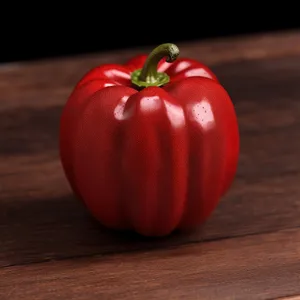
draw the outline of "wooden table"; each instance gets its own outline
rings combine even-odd
[[[109,62],[122,62],[142,49],[118,51],[96,55],[25,63],[12,63],[0,66],[0,288],[0,300],[51,300],[170,299],[221,299],[300,299],[300,259],[300,32],[284,32],[220,40],[179,44],[182,55],[200,59],[213,69],[232,97],[238,114],[241,136],[241,152],[237,176],[231,189],[208,222],[193,233],[177,234],[161,239],[151,239],[141,238],[134,234],[118,234],[99,227],[72,195],[63,173],[58,157],[58,124],[63,104],[77,80],[90,68],[98,64]]]

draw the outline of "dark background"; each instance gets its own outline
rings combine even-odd
[[[167,42],[176,42],[208,39],[212,38],[273,31],[282,31],[300,28],[300,18],[298,14],[298,8],[290,2],[281,2],[269,4],[262,2],[237,2],[229,7],[228,3],[187,1],[175,2],[158,1],[154,2],[145,1],[135,2],[131,1],[123,2],[112,1],[102,2],[73,2],[65,6],[44,2],[35,4],[29,8],[28,2],[24,6],[14,3],[12,7],[2,9],[1,29],[0,62],[20,61],[82,54],[126,48],[149,46]]]

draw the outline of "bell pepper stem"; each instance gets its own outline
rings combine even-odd
[[[141,88],[152,86],[161,86],[169,82],[170,78],[166,73],[157,71],[158,65],[162,58],[166,57],[166,61],[171,63],[176,60],[180,52],[178,48],[175,44],[169,43],[164,44],[160,45],[153,50],[148,56],[142,69],[135,70],[131,76],[131,80],[133,84]]]

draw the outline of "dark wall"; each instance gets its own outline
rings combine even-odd
[[[61,7],[49,6],[37,7],[30,10],[25,6],[26,13],[14,17],[14,20],[9,14],[1,33],[0,62],[27,60],[95,52],[114,49],[153,45],[161,43],[195,40],[268,31],[273,31],[300,28],[300,19],[297,15],[297,9],[280,1],[277,9],[274,4],[266,6],[264,12],[260,4],[250,4],[246,2],[239,2],[241,5],[228,8],[225,4],[223,8],[216,2],[187,2],[183,0],[179,2],[168,1],[167,5],[177,3],[175,8],[170,6],[170,10],[158,7],[160,0],[156,1],[151,7],[143,0],[138,7],[134,2],[119,2],[114,1],[98,2],[99,7],[84,2],[74,3],[65,10]],[[72,12],[75,5],[80,12]],[[23,12],[20,6],[18,11]]]

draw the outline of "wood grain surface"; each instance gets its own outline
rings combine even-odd
[[[126,49],[109,53],[26,63],[13,63],[0,65],[0,300],[59,299],[65,300],[108,299],[244,299],[296,299],[300,293],[300,53],[300,32],[284,32],[279,34],[268,34],[236,38],[179,44],[182,56],[189,56],[203,61],[211,67],[231,96],[237,111],[241,136],[241,151],[237,176],[231,189],[207,223],[196,231],[188,233],[175,233],[167,238],[153,239],[142,238],[132,233],[117,233],[104,229],[91,218],[84,208],[73,196],[65,179],[58,157],[58,124],[62,107],[77,80],[90,68],[98,64],[109,62],[121,63],[131,56],[147,49]]]

